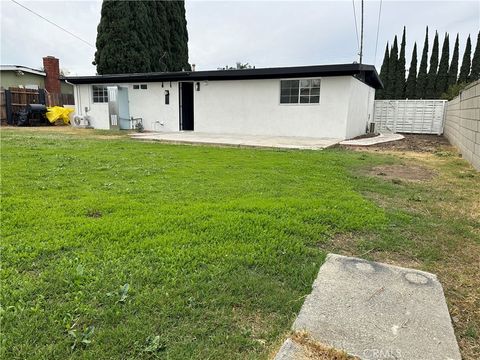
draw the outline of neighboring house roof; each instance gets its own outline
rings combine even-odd
[[[18,65],[0,65],[0,71],[19,71],[38,75],[42,76],[46,76],[46,73],[40,70]]]
[[[65,77],[68,81],[74,84],[90,84],[113,83],[140,82],[181,81],[225,80],[273,79],[284,78],[295,78],[323,76],[355,76],[370,86],[377,89],[384,87],[374,66],[353,63],[355,64],[344,64],[288,67],[265,68],[234,70],[191,71],[175,72],[164,72],[121,74],[86,76],[79,76]]]

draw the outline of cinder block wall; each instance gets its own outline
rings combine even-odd
[[[468,161],[478,170],[480,170],[480,80],[469,85],[455,98],[447,103],[446,116],[444,128],[444,135],[449,139],[450,143],[458,148],[464,158]]]

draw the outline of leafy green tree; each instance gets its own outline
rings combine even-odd
[[[242,70],[255,69],[255,66],[251,65],[248,63],[236,62],[236,64],[235,66],[231,66],[227,65],[224,67],[218,67],[217,70]]]
[[[416,99],[425,99],[425,93],[427,81],[427,72],[428,50],[429,46],[428,39],[428,28],[427,26],[423,50],[418,74],[417,78],[416,91]]]
[[[471,43],[470,36],[468,36],[465,49],[459,76],[457,82],[458,84],[467,83],[468,83],[471,66]]]
[[[97,73],[104,74],[143,72],[189,70],[188,57],[188,37],[185,16],[184,1],[113,1],[105,0],[102,5],[101,18],[97,31],[97,48],[94,63],[97,67]]]
[[[448,86],[448,81],[449,59],[449,37],[446,32],[442,48],[442,52],[439,64],[437,77],[435,85],[435,98],[440,98],[443,93],[447,90]]]
[[[434,99],[436,96],[435,91],[435,87],[437,75],[438,68],[439,54],[439,48],[438,31],[435,34],[430,61],[429,71],[428,71],[426,88],[425,95],[426,99]]]
[[[388,80],[387,78],[388,74],[389,60],[389,46],[388,41],[385,50],[385,52],[382,65],[381,67],[379,76],[384,86],[384,89],[380,89],[376,91],[376,99],[385,99],[385,95],[388,84]]]
[[[459,84],[454,84],[450,86],[449,87],[446,92],[442,94],[441,98],[445,100],[451,100],[457,96],[458,96],[461,91],[465,88],[467,84],[465,83],[461,83]]]
[[[411,61],[408,74],[408,77],[406,81],[405,97],[408,99],[415,99],[416,97],[416,93],[417,71],[417,46],[415,41],[414,45]]]
[[[395,36],[393,44],[390,53],[388,70],[387,81],[387,87],[385,93],[385,99],[394,99],[395,97],[396,82],[397,74],[398,52],[397,36]]]
[[[403,32],[400,50],[399,57],[397,63],[394,99],[403,99],[405,96],[405,68],[406,62],[405,58],[406,36],[406,29],[404,26]]]
[[[475,81],[480,79],[480,30],[477,36],[477,41],[476,46],[473,57],[471,66],[470,81]]]
[[[454,49],[448,75],[448,85],[449,87],[457,83],[458,70],[459,52],[459,37],[458,32],[456,38],[455,42]]]

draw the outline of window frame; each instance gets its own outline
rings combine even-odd
[[[310,105],[313,106],[317,106],[321,104],[321,96],[322,82],[323,78],[321,77],[307,77],[303,78],[283,78],[279,79],[278,88],[279,88],[278,97],[278,101],[279,105],[284,106],[306,106]],[[320,84],[319,89],[319,101],[314,103],[301,103],[300,100],[301,95],[300,91],[301,87],[300,86],[300,82],[303,80],[319,80]],[[281,100],[282,81],[288,81],[290,80],[299,81],[298,102],[294,103],[282,103]]]
[[[92,103],[95,104],[108,104],[109,100],[108,91],[108,85],[100,84],[93,84],[91,85],[92,99]],[[105,100],[107,101],[95,101],[96,96],[98,100],[99,95],[95,96],[95,92],[94,87],[101,88],[103,88],[103,94],[101,95],[103,100],[107,99]]]

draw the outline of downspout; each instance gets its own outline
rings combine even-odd
[[[80,114],[78,115],[82,116],[83,114],[81,105],[81,101],[79,92],[78,87],[74,84],[70,82],[66,79],[65,78],[65,83],[70,85],[73,86],[75,92],[76,92],[78,103],[79,103],[77,108],[78,108]]]

